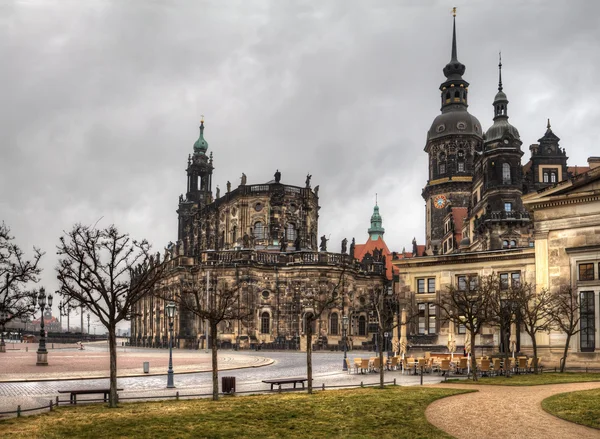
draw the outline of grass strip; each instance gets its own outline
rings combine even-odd
[[[562,373],[557,373],[529,374],[512,375],[508,378],[503,376],[489,377],[479,377],[477,382],[470,380],[447,379],[446,383],[452,383],[484,385],[519,386],[529,386],[566,383],[589,382],[600,381],[600,373],[577,373],[566,372]]]
[[[600,429],[600,389],[588,390],[564,393],[554,395],[542,401],[542,408],[549,413],[555,416],[565,420],[597,429]]]
[[[373,388],[325,391],[310,395],[304,393],[227,397],[215,402],[206,399],[129,403],[125,403],[115,410],[99,404],[70,407],[65,406],[43,414],[0,421],[0,438],[75,438],[82,437],[105,438],[241,438],[395,438],[448,438],[452,437],[427,422],[425,415],[426,406],[437,399],[470,391],[466,390],[393,386],[382,389]]]

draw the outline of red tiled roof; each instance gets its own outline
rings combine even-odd
[[[567,169],[568,173],[570,173],[574,176],[582,174],[587,172],[591,169],[590,168],[589,166],[579,166],[575,165],[577,166],[568,166]]]
[[[357,260],[362,261],[363,257],[368,253],[372,254],[374,249],[379,249],[383,251],[382,253],[386,258],[386,276],[390,281],[392,278],[392,260],[391,253],[388,248],[385,242],[380,236],[377,240],[373,240],[369,238],[365,244],[359,244],[355,245],[355,250],[354,255]]]

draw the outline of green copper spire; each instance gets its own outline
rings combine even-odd
[[[382,226],[382,218],[379,213],[379,208],[376,200],[376,205],[374,206],[374,210],[371,219],[371,226],[368,230],[369,235],[371,240],[376,240],[381,237],[383,240],[383,235],[385,230]]]
[[[198,140],[194,143],[194,154],[205,154],[208,148],[208,144],[204,138],[203,131],[204,133],[204,119],[202,115],[201,123],[199,128],[200,132]]]

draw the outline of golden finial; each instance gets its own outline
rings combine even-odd
[[[456,16],[457,7],[453,7],[452,10],[453,17],[457,17]]]

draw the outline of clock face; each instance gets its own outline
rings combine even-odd
[[[433,200],[434,206],[434,207],[439,209],[443,208],[446,204],[447,201],[445,196],[443,195],[437,195],[439,196],[435,196]]]

